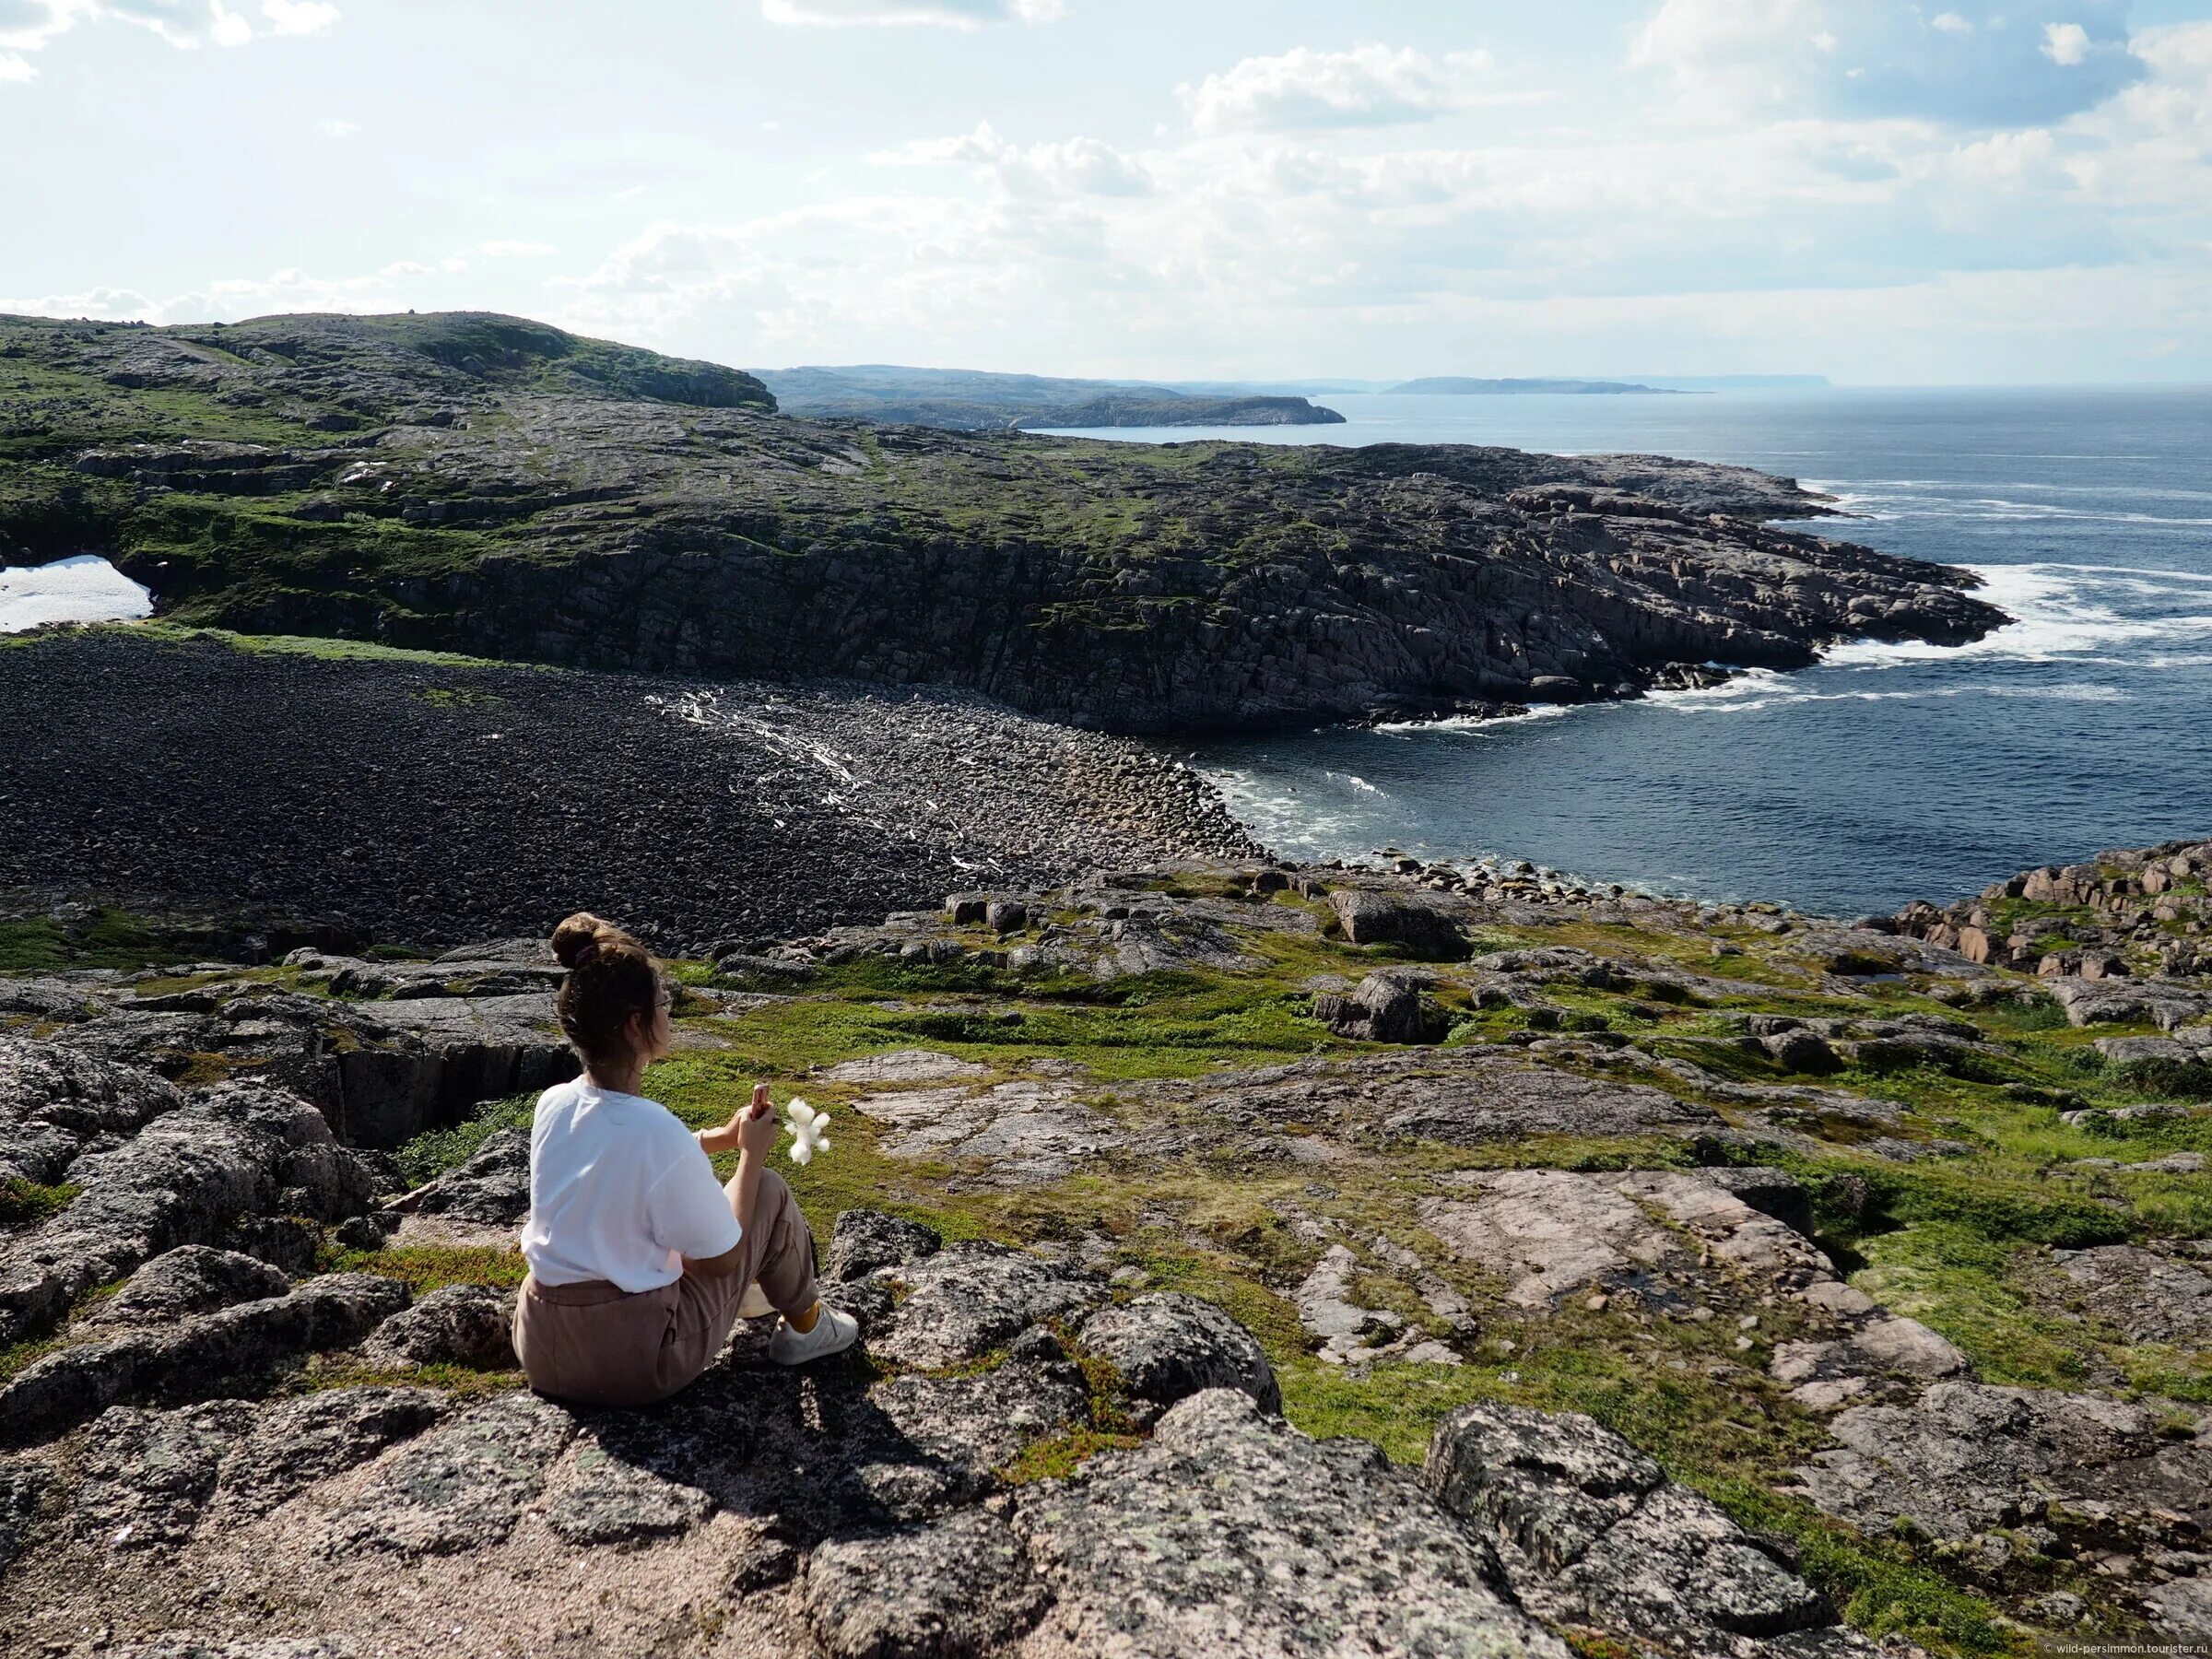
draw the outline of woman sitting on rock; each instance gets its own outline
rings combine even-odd
[[[531,1142],[531,1208],[520,1240],[529,1267],[514,1316],[513,1343],[534,1391],[583,1406],[640,1406],[662,1400],[690,1383],[718,1354],[753,1283],[782,1318],[768,1349],[773,1360],[794,1365],[842,1350],[857,1338],[856,1322],[817,1300],[812,1235],[784,1180],[764,1168],[778,1134],[764,1084],[726,1124],[692,1134],[665,1107],[635,1093],[647,1065],[670,1053],[673,989],[637,939],[586,912],[561,923],[551,946],[568,973],[557,1001],[561,1026],[585,1065],[582,1077],[546,1090],[536,1105]],[[738,1171],[725,1186],[715,1180],[709,1155],[736,1148]]]

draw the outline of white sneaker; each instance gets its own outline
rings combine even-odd
[[[852,1315],[823,1303],[812,1330],[801,1334],[785,1320],[779,1326],[769,1343],[769,1357],[780,1365],[795,1366],[850,1348],[859,1336],[858,1322]]]

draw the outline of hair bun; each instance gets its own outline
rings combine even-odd
[[[577,912],[565,920],[557,927],[550,941],[552,953],[563,967],[571,971],[595,955],[604,939],[616,935],[618,930],[589,912]]]

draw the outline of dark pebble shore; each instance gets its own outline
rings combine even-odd
[[[1137,744],[1041,723],[967,694],[827,685],[726,684],[388,658],[339,661],[91,629],[0,648],[0,889],[20,912],[49,894],[335,923],[383,941],[434,947],[500,934],[543,932],[571,908],[598,910],[670,950],[873,920],[966,887],[1052,885],[1097,867],[1184,856],[1251,856],[1255,850],[1203,780]]]

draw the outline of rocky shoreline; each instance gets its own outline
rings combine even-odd
[[[700,954],[720,939],[773,936],[869,918],[975,882],[1045,885],[1135,857],[1243,856],[1257,851],[1202,779],[1134,742],[1048,725],[959,692],[720,684],[376,656],[338,659],[119,629],[65,630],[0,648],[0,705],[9,710],[11,742],[0,747],[0,815],[37,831],[0,839],[0,909],[43,914],[45,899],[207,910],[341,929],[355,940],[441,947],[492,934],[545,931],[571,908],[620,914],[661,948]]]

